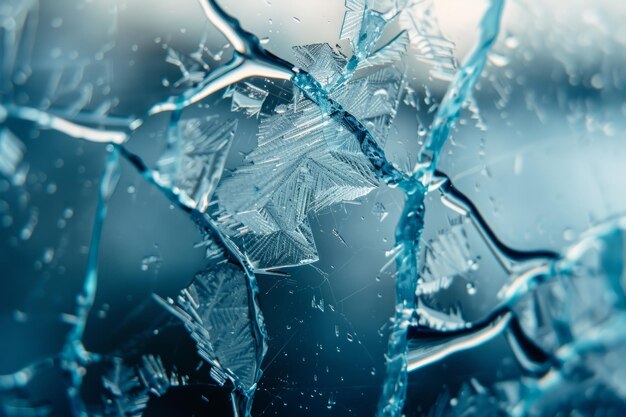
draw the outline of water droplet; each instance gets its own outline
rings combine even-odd
[[[575,232],[570,228],[566,228],[563,232],[563,239],[568,242],[573,240],[575,237]]]
[[[509,49],[514,49],[518,47],[519,47],[520,42],[519,41],[515,36],[511,35],[505,39],[505,43],[506,47],[511,48]]]
[[[591,79],[591,86],[596,89],[602,89],[604,86],[604,79],[602,75],[598,73],[594,75],[593,75]]]
[[[46,250],[44,252],[43,258],[43,262],[47,264],[51,262],[54,258],[54,256],[55,252],[53,248],[46,248]]]
[[[509,64],[509,58],[504,55],[493,52],[488,55],[488,57],[489,61],[494,65],[497,67],[503,67]]]

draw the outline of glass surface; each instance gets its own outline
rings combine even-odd
[[[626,196],[621,191],[626,149],[621,132],[626,114],[626,4],[617,1],[457,0],[257,0],[0,0],[0,416],[412,416],[618,416],[626,413],[626,370],[621,359],[626,348],[625,233]]]

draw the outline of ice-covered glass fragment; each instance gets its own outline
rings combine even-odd
[[[181,320],[195,342],[200,356],[217,370],[210,373],[220,384],[224,384],[224,375],[232,381],[236,388],[247,394],[253,392],[261,372],[260,367],[265,348],[263,338],[254,324],[256,318],[251,317],[254,312],[246,275],[241,268],[229,263],[220,263],[196,275],[191,285],[182,291],[174,304],[157,297],[158,301]]]
[[[296,104],[289,104],[285,112],[269,116],[261,120],[258,136],[258,147],[246,156],[247,165],[239,168],[231,176],[224,179],[217,190],[220,207],[228,216],[229,221],[234,220],[245,227],[243,235],[247,255],[258,269],[314,262],[318,258],[310,228],[308,215],[336,203],[353,200],[369,193],[378,183],[367,160],[360,151],[358,144],[352,135],[310,101],[304,99]],[[371,115],[374,119],[385,110],[374,107]]]
[[[357,64],[357,70],[374,66],[388,65],[400,61],[405,54],[406,54],[409,43],[409,36],[407,31],[403,31],[385,45],[375,51],[368,57]]]
[[[237,126],[237,120],[231,120],[222,122],[216,117],[210,117],[187,119],[179,122],[172,133],[167,149],[158,161],[159,181],[164,185],[175,187],[194,203],[196,209],[202,212],[206,210],[223,172],[225,164],[234,136]]]
[[[342,69],[347,63],[347,58],[329,45],[325,44],[317,44],[298,46],[293,48],[296,60],[301,67],[305,69],[323,86],[328,86],[333,84],[339,79]]]
[[[432,294],[450,287],[455,277],[462,276],[467,272],[475,268],[476,264],[471,254],[466,233],[463,224],[456,224],[426,245],[425,256],[418,286],[416,291],[417,295],[428,294]]]
[[[434,9],[434,0],[428,0],[424,1],[418,0],[403,0],[398,8],[399,12],[398,20],[401,27],[407,31],[411,46],[415,52],[417,58],[433,65],[431,73],[434,77],[451,80],[458,66],[454,53],[455,46],[452,42],[445,38],[441,31]]]
[[[269,93],[266,91],[249,83],[245,82],[228,88],[223,97],[232,99],[231,111],[241,111],[249,117],[258,117],[261,111],[263,104]]]
[[[376,140],[381,147],[385,145],[389,129],[395,118],[398,105],[400,100],[403,77],[402,73],[394,67],[384,67],[362,78],[358,78],[338,87],[331,96],[351,114],[359,120]]]
[[[126,366],[121,358],[113,358],[110,371],[101,379],[106,392],[104,400],[104,415],[112,417],[141,417],[147,407],[151,397],[159,397],[165,394],[171,386],[178,386],[186,384],[186,378],[181,377],[174,372],[167,373],[160,357],[151,355],[146,355],[141,357],[141,363],[134,367]]]
[[[345,3],[346,12],[345,12],[342,26],[340,34],[340,39],[345,40],[350,40],[354,46],[355,42],[357,42],[359,35],[364,12],[366,8],[366,0],[346,0]]]

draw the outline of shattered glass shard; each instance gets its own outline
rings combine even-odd
[[[225,374],[243,393],[253,392],[261,372],[260,367],[265,349],[264,341],[253,324],[256,320],[251,319],[250,315],[255,314],[251,308],[252,301],[249,295],[247,277],[241,268],[230,263],[221,263],[197,274],[192,284],[181,292],[176,305],[156,297],[157,301],[182,320],[186,328],[196,343],[198,354],[206,361],[221,372],[214,371],[210,373],[221,385],[225,381],[220,375]]]
[[[455,224],[447,231],[428,243],[425,250],[425,256],[417,289],[417,295],[426,294],[432,294],[449,288],[455,277],[460,276],[476,268],[476,263],[471,254],[466,232],[462,224]]]
[[[370,56],[381,36],[387,24],[386,20],[382,14],[370,8],[366,8],[363,14],[359,33],[358,40],[353,46],[353,51],[354,55],[358,60],[362,60]]]
[[[166,150],[158,161],[159,180],[162,185],[170,187],[175,187],[189,199],[198,211],[203,212],[208,208],[212,196],[222,175],[227,158],[237,126],[237,120],[231,120],[224,122],[219,122],[216,117],[210,117],[189,119],[179,122],[173,132]]]
[[[332,85],[340,78],[341,73],[347,62],[347,58],[329,45],[325,43],[297,46],[292,47],[297,63],[317,80],[324,87]]]
[[[340,40],[350,40],[353,46],[353,48],[358,40],[364,13],[366,6],[366,0],[345,0],[345,6],[346,10],[340,34]]]
[[[260,269],[307,263],[318,260],[307,216],[333,204],[356,199],[369,193],[378,183],[365,156],[361,153],[356,139],[310,101],[305,99],[295,104],[290,104],[285,112],[261,119],[258,136],[258,147],[247,156],[248,165],[241,167],[220,183],[217,192],[220,208],[234,220],[244,226],[247,241],[246,250],[253,265]]]
[[[401,95],[404,78],[402,73],[394,67],[386,67],[366,76],[349,82],[333,91],[332,97],[354,116],[358,118],[374,137],[380,146],[384,147],[389,132],[389,128],[394,120]]]
[[[269,93],[261,88],[255,86],[249,83],[245,82],[234,85],[228,88],[223,97],[232,99],[231,110],[232,112],[241,111],[249,117],[258,117],[261,111],[263,104]]]
[[[389,65],[400,61],[406,53],[410,42],[409,36],[407,31],[403,31],[386,44],[377,50],[373,52],[370,56],[363,60],[361,60],[357,66],[357,70],[375,66]]]
[[[170,387],[186,384],[186,378],[178,376],[174,371],[170,374],[165,370],[160,356],[146,355],[141,357],[141,363],[135,367],[127,367],[121,358],[114,358],[112,362],[112,369],[101,379],[106,392],[104,408],[104,415],[110,417],[141,417],[147,406],[151,396],[159,397],[165,394]]]
[[[434,4],[433,0],[402,0],[403,5],[398,6],[399,14],[398,21],[402,29],[407,31],[411,46],[415,51],[417,58],[434,66],[431,71],[431,75],[437,78],[441,78],[447,80],[451,80],[458,68],[458,64],[454,54],[455,45],[442,34],[434,9]]]
[[[249,257],[253,266],[260,270],[272,268],[279,266],[286,266],[311,263],[318,260],[318,255],[312,232],[309,224],[306,220],[300,225],[293,230],[278,230],[259,235],[253,234],[245,234],[243,237],[246,253]],[[257,213],[251,213],[251,222],[257,221],[259,216],[271,216],[267,210],[262,210]],[[243,217],[244,221],[248,221],[248,217]],[[244,223],[248,225],[252,223]]]
[[[525,333],[540,347],[549,352],[556,352],[565,345],[580,343],[605,326],[609,326],[613,318],[626,313],[626,298],[623,287],[624,265],[623,260],[626,234],[625,229],[626,223],[622,218],[616,221],[598,227],[587,232],[585,236],[565,251],[565,258],[561,263],[561,275],[553,276],[549,284],[540,287],[519,301],[514,310],[520,318],[520,324]],[[599,298],[605,301],[598,303]]]

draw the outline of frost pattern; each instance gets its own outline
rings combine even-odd
[[[102,379],[106,394],[104,409],[104,415],[111,417],[141,417],[147,406],[151,396],[159,397],[165,394],[169,388],[186,384],[186,378],[178,376],[175,372],[167,373],[160,357],[151,355],[142,356],[140,365],[130,368],[125,366],[121,358],[114,358],[112,369]]]
[[[208,208],[212,196],[222,175],[227,157],[232,143],[237,126],[237,121],[233,120],[222,123],[216,122],[216,117],[208,117],[180,121],[171,133],[174,137],[170,138],[168,148],[157,163],[159,170],[159,180],[164,186],[175,187],[189,199],[197,210],[203,212]]]
[[[406,53],[408,48],[410,39],[407,31],[403,31],[385,45],[372,53],[372,55],[357,64],[357,70],[375,66],[387,65],[395,63],[401,60]]]
[[[473,397],[462,392],[459,397],[468,402],[485,401],[491,406],[484,410],[476,410],[475,415],[492,415],[523,416],[589,408],[612,415],[623,408],[625,393],[618,381],[622,366],[618,364],[611,364],[607,351],[622,352],[626,339],[620,330],[626,319],[624,307],[626,298],[622,284],[624,268],[624,218],[591,229],[553,261],[551,268],[538,270],[534,268],[518,274],[501,292],[501,298],[508,301],[512,308],[509,312],[498,314],[482,329],[467,331],[465,335],[449,335],[429,346],[421,343],[409,355],[409,370],[418,369],[451,354],[476,347],[505,331],[519,364],[528,372],[522,379],[498,381],[491,392],[481,387]],[[455,409],[447,407],[443,396],[431,411],[432,415],[455,416]],[[586,390],[591,395],[580,397],[579,393]],[[518,284],[519,277],[524,277],[524,285]],[[597,299],[605,299],[607,303],[597,303]]]
[[[433,241],[428,242],[422,271],[416,292],[417,295],[428,294],[432,294],[449,288],[455,277],[460,276],[474,269],[476,264],[473,260],[464,226],[460,223],[452,227]]]
[[[219,371],[212,371],[212,375],[218,383],[223,384],[225,380],[224,373],[235,382],[236,386],[246,392],[253,390],[260,373],[260,364],[258,354],[260,340],[249,318],[249,308],[251,301],[248,295],[246,277],[239,267],[225,263],[198,273],[190,286],[183,290],[178,298],[178,307],[158,298],[159,302],[180,318],[196,343],[199,355]]]
[[[377,179],[353,134],[327,115],[310,100],[295,96],[293,102],[282,106],[276,114],[262,118],[259,127],[257,148],[246,156],[247,166],[238,169],[221,183],[217,192],[221,210],[219,217],[227,219],[230,228],[242,234],[247,255],[257,270],[315,262],[318,258],[308,219],[309,215],[337,203],[354,200],[367,194],[378,185]],[[403,76],[395,69],[385,68],[336,88],[332,97],[366,125],[379,143],[384,144],[398,105]],[[341,75],[340,70],[348,61],[326,44],[301,46],[294,50],[303,67],[322,83],[333,84]]]
[[[246,251],[257,269],[311,262],[318,259],[308,221],[309,214],[336,203],[361,197],[376,187],[377,183],[366,160],[360,153],[354,139],[320,111],[318,107],[306,100],[289,106],[285,113],[271,116],[262,121],[259,130],[259,147],[247,156],[250,166],[236,170],[232,177],[225,179],[218,189],[218,197],[223,208],[246,227],[254,236]]]
[[[458,64],[454,54],[455,45],[450,41],[444,37],[439,27],[436,15],[434,11],[434,4],[433,0],[403,0],[403,5],[399,7],[399,14],[398,21],[401,27],[407,31],[411,46],[415,52],[418,59],[433,65],[431,75],[437,78],[451,80],[458,68]]]

